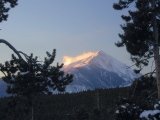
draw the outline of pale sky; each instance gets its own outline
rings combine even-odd
[[[4,22],[0,23],[0,38],[9,41],[17,50],[22,51],[27,54],[32,53],[38,57],[43,60],[46,55],[45,52],[47,51],[51,52],[55,48],[57,52],[55,63],[62,63],[63,56],[72,56],[74,57],[85,52],[96,52],[101,50],[112,56],[118,60],[129,66],[133,64],[131,63],[129,53],[126,52],[125,48],[118,48],[115,46],[115,42],[119,41],[118,33],[122,33],[123,32],[119,26],[125,22],[121,20],[121,15],[127,13],[124,11],[117,11],[112,8],[114,2],[118,2],[118,0],[18,0],[18,6],[10,10],[8,20]],[[10,60],[12,51],[8,47],[3,44],[0,44],[0,51],[1,56],[0,59],[0,64],[7,60]],[[146,68],[145,71],[149,71]]]

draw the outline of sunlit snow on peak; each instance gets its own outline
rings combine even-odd
[[[85,66],[89,64],[95,63],[96,64],[100,64],[98,65],[103,66],[102,64],[106,63],[107,62],[111,66],[113,65],[109,63],[114,59],[111,57],[111,56],[102,51],[97,51],[99,52],[90,52],[84,53],[76,57],[64,56],[63,58],[63,62],[65,66],[66,67],[75,68]],[[107,67],[105,64],[104,67]]]
[[[81,60],[82,60],[89,57],[90,56],[96,54],[93,52],[86,52],[88,53],[84,53],[75,57],[68,56],[64,56],[63,58],[63,62],[65,66],[78,61]]]

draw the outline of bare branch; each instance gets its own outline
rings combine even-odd
[[[147,97],[149,98],[153,96],[151,95],[153,95],[158,92],[156,91],[149,96]]]
[[[26,59],[30,58],[29,57],[29,56],[21,51],[17,51],[22,54],[23,54]]]
[[[151,74],[156,73],[155,71],[157,70],[155,69],[154,68],[153,72],[150,72],[143,75],[140,77],[145,76],[149,74],[153,75]]]
[[[19,53],[10,43],[3,39],[0,39],[0,43],[4,43],[5,44],[12,50],[16,53],[19,58],[20,59],[24,61],[26,64],[26,62],[21,56]]]

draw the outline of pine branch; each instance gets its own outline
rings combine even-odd
[[[137,79],[136,80],[136,84],[133,91],[132,98],[133,98],[138,84],[138,79],[139,79],[149,74],[150,74],[151,77],[154,72],[155,74],[155,69],[154,71],[147,73],[141,76]]]
[[[154,57],[155,56],[152,56],[150,57],[139,61],[141,62],[142,61],[147,60]],[[137,63],[134,64],[126,68],[128,69],[136,65]]]

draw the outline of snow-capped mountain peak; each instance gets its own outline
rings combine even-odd
[[[87,89],[104,88],[108,88],[120,86],[124,86],[130,84],[131,84],[135,77],[136,78],[140,76],[140,75],[135,74],[133,71],[124,64],[111,56],[102,51],[97,51],[99,52],[92,53],[86,57],[82,57],[82,59],[80,59],[74,62],[69,64],[64,67],[64,71],[67,73],[71,73],[75,75],[74,80],[72,84],[66,89],[69,91],[76,91],[76,92],[82,89],[82,90]]]

